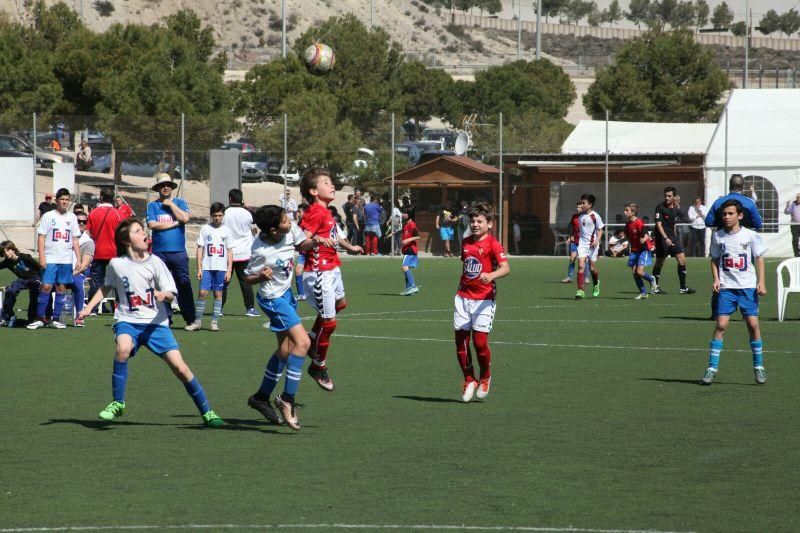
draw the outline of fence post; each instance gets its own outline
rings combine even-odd
[[[498,196],[499,200],[498,223],[498,240],[502,243],[506,244],[503,239],[505,233],[504,230],[504,211],[503,188],[503,115],[501,111],[499,115],[499,192]]]
[[[604,150],[605,154],[604,171],[605,190],[604,195],[605,195],[604,218],[606,224],[608,224],[609,218],[609,116],[610,114],[608,109],[605,110],[605,146]],[[608,241],[608,230],[604,234],[607,245]]]
[[[185,114],[181,112],[181,145],[180,149],[181,167],[181,185],[179,191],[182,198],[182,187],[183,183],[186,179],[185,154]]]
[[[395,229],[395,222],[393,218],[393,213],[396,208],[395,187],[395,115],[393,112],[391,115],[391,189],[390,193],[391,199],[390,222],[390,229],[393,233]],[[391,255],[394,256],[395,252],[395,238],[394,234],[390,240],[391,250]]]
[[[283,193],[285,198],[287,187],[288,161],[288,114],[284,112],[283,121],[283,153],[284,157],[283,168]]]
[[[37,181],[36,163],[37,147],[37,114],[33,113],[32,117],[33,121],[33,144],[32,148],[33,152],[33,201],[32,205],[35,207],[37,205],[36,201]],[[36,241],[33,243],[36,244]]]

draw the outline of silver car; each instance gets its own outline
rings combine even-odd
[[[37,163],[46,168],[52,168],[53,163],[74,163],[74,158],[68,154],[47,149],[38,148],[36,151]],[[33,152],[32,146],[20,138],[12,135],[0,135],[0,150],[21,152],[32,156]]]

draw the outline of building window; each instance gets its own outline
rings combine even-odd
[[[761,176],[750,175],[745,177],[745,195],[749,195],[752,187],[757,197],[756,204],[763,221],[763,226],[761,231],[764,233],[776,233],[780,230],[778,224],[780,211],[778,194],[773,184],[767,179]]]

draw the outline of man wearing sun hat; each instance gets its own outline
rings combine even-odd
[[[181,198],[171,198],[172,191],[178,186],[167,173],[158,173],[156,177],[156,183],[150,189],[159,193],[159,198],[147,205],[147,227],[152,231],[152,252],[163,260],[175,281],[178,293],[178,302],[182,316],[187,325],[194,323],[196,318],[193,291],[189,274],[189,262],[186,250],[185,225],[190,219],[190,211],[187,203]],[[168,310],[171,319],[171,310],[168,306]]]

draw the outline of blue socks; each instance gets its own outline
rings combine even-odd
[[[302,274],[296,276],[295,278],[296,290],[298,296],[304,296],[304,287],[302,282],[303,278],[303,274],[301,273]]]
[[[723,340],[713,340],[710,342],[709,355],[709,361],[708,366],[714,369],[718,369],[720,356],[723,346]]]
[[[761,339],[756,340],[750,340],[750,346],[752,351],[753,363],[753,367],[763,367],[763,357],[762,352],[763,348],[763,344]]]
[[[653,283],[655,280],[654,276],[651,275],[646,272],[645,271],[641,277],[649,283]]]
[[[124,403],[126,385],[128,374],[128,367],[127,362],[121,363],[115,360],[113,364],[112,381],[112,390],[113,400]]]
[[[213,302],[212,321],[213,322],[217,322],[221,313],[222,313],[222,300],[216,300],[216,298]]]
[[[634,274],[634,279],[635,283],[641,294],[646,294],[646,291],[642,277],[637,274]]]
[[[302,374],[302,368],[306,357],[290,354],[286,363],[286,378],[284,390],[284,394],[289,396],[293,399],[298,389]]]
[[[198,297],[195,305],[196,321],[201,321],[203,317],[205,309],[206,304],[205,299],[201,299]]]
[[[264,375],[258,393],[259,396],[269,398],[282,375],[286,362],[278,357],[276,354],[273,354],[267,363]]]
[[[201,415],[204,414],[210,410],[210,406],[204,391],[204,390],[195,376],[190,382],[184,384],[185,389],[189,394],[199,410]]]
[[[50,293],[40,292],[38,296],[37,307],[37,317],[40,318],[45,317],[46,310],[49,304],[50,300]]]
[[[404,271],[404,273],[406,284],[406,288],[414,287],[415,285],[415,281],[412,273],[410,267],[409,269]]]
[[[54,306],[53,313],[53,320],[61,320],[61,313],[64,306],[66,295],[65,293],[56,293],[55,296]]]
[[[577,262],[573,261],[569,263],[568,270],[568,277],[571,279],[573,277],[576,266],[576,263]]]

